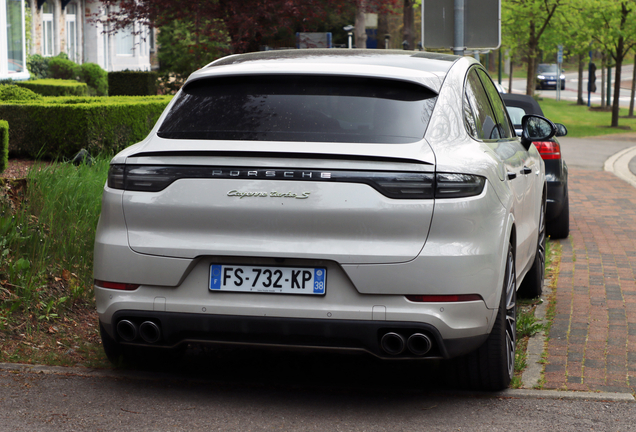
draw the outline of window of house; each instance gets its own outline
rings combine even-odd
[[[120,30],[115,34],[116,52],[117,56],[134,56],[134,42],[133,27],[129,26],[124,29]]]
[[[42,6],[42,19],[43,39],[42,52],[43,56],[53,56],[54,36],[54,10],[53,5],[46,1]]]
[[[26,71],[25,64],[24,39],[24,30],[23,21],[24,23],[22,0],[7,0],[6,5],[6,22],[7,42],[8,74],[23,73]]]
[[[66,33],[67,37],[66,52],[70,60],[78,63],[78,38],[77,13],[77,5],[74,3],[69,3],[66,7]]]

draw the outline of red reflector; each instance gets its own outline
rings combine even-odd
[[[132,284],[112,282],[98,280],[94,280],[94,284],[100,287],[119,290],[125,290],[130,291],[135,290],[141,285],[137,284]]]
[[[561,159],[560,147],[558,143],[549,141],[538,141],[533,143],[544,160],[555,159]]]
[[[409,301],[416,302],[458,302],[477,301],[481,301],[483,300],[481,296],[476,294],[466,294],[464,295],[407,295],[406,297]]]

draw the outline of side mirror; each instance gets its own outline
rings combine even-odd
[[[538,115],[531,114],[529,115],[525,115],[522,119],[522,127],[521,144],[527,149],[529,148],[533,141],[541,141],[548,140],[556,135],[557,131],[556,125],[546,118]]]
[[[557,123],[555,125],[557,129],[556,135],[557,137],[566,136],[568,132],[566,127],[563,124]]]

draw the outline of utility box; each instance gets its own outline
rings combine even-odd
[[[464,0],[464,44],[467,49],[498,49],[501,43],[501,0]],[[455,0],[422,0],[424,17],[424,48],[454,49]]]

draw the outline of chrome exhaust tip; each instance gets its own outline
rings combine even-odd
[[[160,340],[161,336],[161,332],[157,324],[151,321],[145,321],[140,325],[139,329],[139,333],[141,337],[145,342],[150,343],[154,343]]]
[[[120,337],[126,342],[130,342],[137,338],[138,329],[136,324],[128,320],[124,319],[117,323],[117,332]]]
[[[404,351],[405,345],[405,340],[403,336],[397,333],[393,332],[389,332],[382,336],[381,341],[381,348],[387,353],[391,355],[396,355],[400,354]]]
[[[425,355],[432,347],[432,343],[430,339],[427,335],[420,333],[415,333],[408,338],[407,342],[407,346],[410,352],[416,355],[421,356]]]

